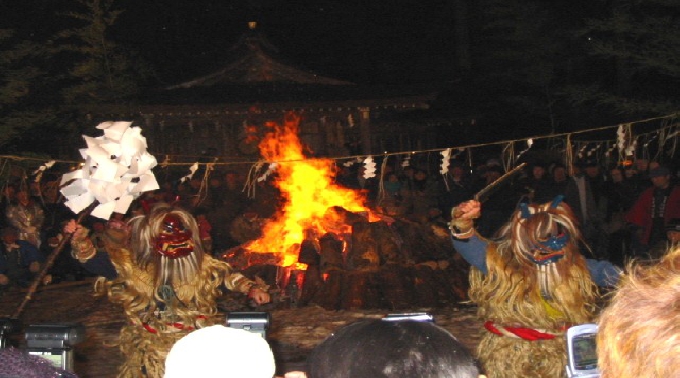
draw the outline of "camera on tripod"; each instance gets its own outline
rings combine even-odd
[[[47,323],[49,324],[30,325],[25,329],[26,351],[29,355],[37,355],[51,362],[55,367],[68,371],[73,371],[74,357],[73,346],[81,342],[85,337],[85,327],[79,323]],[[12,318],[0,318],[0,348],[5,348],[9,347],[9,335],[19,333],[22,328],[22,324],[20,320]]]
[[[73,346],[81,342],[85,337],[85,327],[79,323],[56,323],[50,324],[30,325],[26,328],[25,335],[28,354],[41,356],[51,362],[56,367],[69,371],[73,371],[74,355]]]
[[[266,333],[270,323],[270,314],[266,312],[231,312],[227,314],[226,323],[227,327],[239,329],[243,329],[250,332],[255,333],[266,339]]]
[[[8,340],[9,335],[17,333],[21,330],[22,324],[18,319],[10,318],[2,317],[4,318],[0,318],[0,348],[7,348],[9,345],[9,338]]]

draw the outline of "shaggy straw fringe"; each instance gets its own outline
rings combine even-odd
[[[500,231],[501,243],[490,243],[487,252],[487,274],[483,275],[479,270],[472,268],[470,275],[470,299],[479,305],[478,315],[484,320],[491,320],[500,325],[550,330],[557,334],[567,326],[592,321],[597,290],[590,277],[585,260],[578,250],[579,233],[569,209],[566,205],[561,204],[556,208],[532,206],[533,214],[542,213],[525,220],[518,212],[513,215],[513,220]],[[565,375],[565,341],[559,336],[551,340],[529,341],[486,333],[478,348],[479,358],[490,378],[507,377],[561,377]],[[537,231],[544,230],[558,222],[572,238],[564,249],[565,255],[546,271],[549,298],[541,297],[537,266],[526,258],[523,251],[529,251],[529,245],[536,245]]]
[[[162,377],[165,357],[174,342],[194,329],[221,323],[217,316],[216,299],[222,294],[220,288],[225,286],[230,290],[246,291],[249,281],[239,274],[232,274],[231,268],[228,264],[209,257],[204,257],[201,270],[196,273],[197,279],[173,286],[176,298],[165,305],[172,308],[171,318],[159,318],[154,315],[158,301],[153,275],[153,269],[142,270],[131,260],[129,251],[125,249],[112,251],[112,257],[119,275],[117,279],[105,283],[106,290],[111,302],[122,304],[126,317],[134,324],[121,329],[120,348],[125,358],[125,362],[120,368],[118,377],[141,377],[141,366],[145,366],[148,377]],[[182,323],[185,328],[180,330],[167,323]],[[146,330],[143,324],[158,331],[154,334]],[[97,282],[99,286],[101,292],[101,282]]]
[[[130,324],[122,327],[119,344],[126,361],[119,370],[119,377],[140,377],[144,368],[148,377],[162,377],[164,372],[164,360],[173,343],[194,329],[201,328],[223,322],[218,317],[216,303],[218,296],[222,295],[222,288],[247,293],[253,282],[239,273],[234,273],[229,265],[204,254],[198,237],[199,233],[195,220],[185,211],[165,205],[159,205],[154,208],[148,216],[138,216],[130,221],[133,237],[130,241],[131,249],[123,247],[124,239],[107,244],[107,252],[118,273],[117,278],[109,281],[98,280],[95,285],[95,293],[108,295],[110,301],[121,305]],[[155,252],[152,247],[156,235],[152,230],[160,230],[165,216],[170,213],[177,215],[193,234],[194,252],[188,256],[176,259],[169,259]]]

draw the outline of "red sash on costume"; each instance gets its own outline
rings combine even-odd
[[[186,326],[182,323],[176,322],[174,323],[166,323],[166,325],[171,326],[179,330],[188,330],[190,331],[196,329],[192,326]],[[142,323],[142,326],[149,332],[154,334],[158,333],[158,331],[147,323]],[[202,315],[198,315],[196,319],[206,319],[206,316]]]
[[[484,323],[484,327],[490,332],[500,336],[505,336],[519,338],[530,341],[543,340],[549,340],[553,339],[557,336],[564,334],[564,331],[570,327],[566,325],[562,327],[556,332],[552,332],[547,330],[518,327],[504,327],[495,325],[493,321],[488,321]]]

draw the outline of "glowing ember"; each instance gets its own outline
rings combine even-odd
[[[334,211],[327,211],[336,205],[352,212],[369,211],[364,205],[365,200],[359,192],[333,184],[333,161],[328,159],[309,159],[304,157],[302,145],[298,137],[299,116],[291,113],[286,115],[283,126],[272,122],[267,123],[267,132],[265,138],[259,144],[260,152],[265,159],[271,162],[278,162],[276,183],[282,194],[283,206],[277,214],[264,225],[263,236],[247,245],[247,249],[254,252],[267,252],[282,253],[281,266],[297,264],[296,269],[305,269],[306,265],[297,263],[299,247],[304,238],[305,230],[310,230],[320,236],[329,231],[337,232],[341,230],[331,229],[334,224]]]

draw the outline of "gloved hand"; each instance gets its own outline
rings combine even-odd
[[[63,232],[66,234],[73,234],[73,239],[78,240],[82,239],[87,237],[88,230],[78,223],[73,219],[72,219],[65,223],[63,227]]]
[[[96,254],[96,250],[91,239],[88,238],[89,230],[78,223],[72,219],[64,225],[63,230],[64,234],[73,234],[71,240],[72,256],[82,263],[84,263]]]
[[[449,223],[449,227],[454,235],[454,236],[461,235],[472,236],[471,232],[474,225],[474,219],[478,218],[481,214],[481,203],[475,200],[471,200],[460,204],[452,209],[451,214],[451,222]]]
[[[264,304],[269,302],[270,300],[270,295],[266,291],[261,289],[257,287],[252,287],[249,291],[248,296],[258,305]]]

